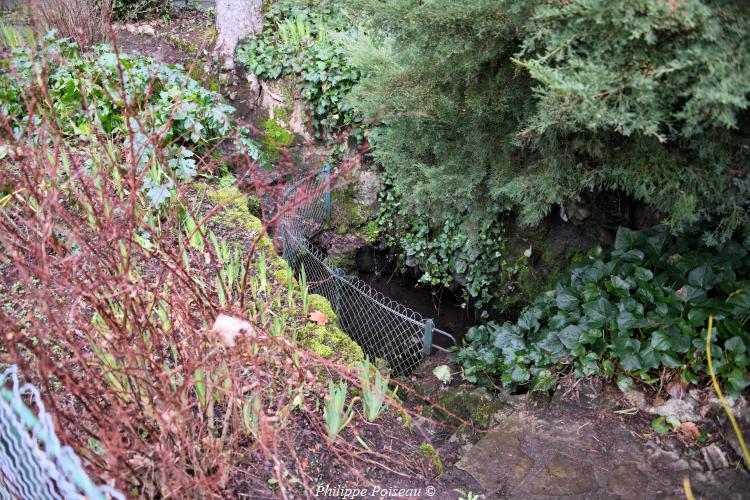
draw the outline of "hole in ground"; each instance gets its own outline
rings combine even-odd
[[[444,287],[437,287],[419,282],[418,276],[411,272],[401,273],[397,261],[391,252],[385,249],[379,249],[366,245],[357,252],[357,276],[376,290],[395,301],[416,311],[426,319],[433,319],[436,327],[453,335],[459,346],[465,334],[475,323],[475,311],[471,303],[462,308],[461,290],[452,291]],[[450,339],[435,332],[433,336],[433,344],[447,349],[453,345]]]

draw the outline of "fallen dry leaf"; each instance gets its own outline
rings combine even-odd
[[[706,416],[710,410],[710,405],[706,404],[703,405],[699,407],[699,413],[702,418]]]
[[[324,326],[327,324],[328,320],[327,316],[320,311],[316,310],[309,313],[309,320],[316,322],[320,326]]]
[[[656,396],[653,401],[652,405],[655,406],[660,406],[664,404],[665,402],[665,401],[662,397],[658,396]]]

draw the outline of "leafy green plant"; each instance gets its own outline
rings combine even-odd
[[[357,365],[359,379],[361,385],[363,406],[365,419],[371,422],[375,421],[383,411],[385,399],[388,391],[388,381],[373,364],[367,360]]]
[[[472,300],[478,309],[488,308],[498,293],[496,285],[505,281],[503,277],[509,270],[503,258],[505,250],[504,230],[500,219],[504,211],[489,214],[479,207],[448,207],[438,210],[431,206],[410,206],[408,191],[390,181],[390,177],[386,175],[386,188],[380,193],[381,209],[377,220],[382,234],[390,247],[399,250],[401,259],[405,266],[421,270],[420,282],[448,287],[457,282],[462,285],[465,299]]]
[[[353,416],[352,408],[357,398],[353,398],[348,407],[346,407],[347,387],[346,381],[341,380],[336,386],[331,379],[328,384],[328,396],[325,402],[324,411],[324,415],[329,441],[333,443],[341,432],[351,420]]]
[[[304,266],[303,264],[300,271],[300,284],[301,298],[303,310],[303,315],[307,318],[309,311],[310,300],[309,287],[307,282],[307,278]]]
[[[168,13],[170,4],[169,0],[109,0],[111,5],[113,18],[119,20],[125,20],[130,21]]]
[[[750,51],[745,50],[750,24],[750,10],[745,2],[639,0],[499,1],[475,0],[418,2],[410,0],[356,0],[349,9],[355,22],[367,27],[348,47],[352,62],[364,75],[348,96],[356,111],[379,125],[370,135],[373,156],[410,195],[410,206],[475,205],[500,209],[511,204],[523,225],[533,226],[558,207],[576,203],[581,192],[619,191],[651,205],[675,227],[702,226],[705,241],[714,245],[738,232],[750,238],[750,218],[746,207],[750,194],[746,143],[750,84]]]
[[[541,295],[523,312],[515,323],[489,323],[471,329],[466,338],[469,344],[457,354],[467,380],[507,386],[530,384],[537,388],[550,387],[556,374],[572,371],[578,376],[597,375],[616,376],[621,388],[626,389],[636,378],[648,383],[658,382],[663,369],[675,370],[686,383],[697,384],[706,382],[705,350],[705,322],[712,313],[719,323],[711,350],[715,355],[715,369],[730,393],[736,395],[750,384],[748,375],[750,336],[750,262],[747,248],[731,239],[715,250],[701,246],[697,237],[673,237],[663,225],[643,231],[619,228],[612,253],[607,258],[601,249],[596,249],[570,270],[553,289]]]
[[[259,35],[237,48],[237,60],[255,75],[267,79],[277,79],[283,77],[292,77],[297,81],[302,95],[308,102],[316,138],[325,138],[346,128],[355,127],[354,136],[361,140],[363,134],[356,129],[361,120],[346,101],[346,97],[361,75],[358,70],[350,65],[339,37],[331,33],[341,33],[350,29],[336,2],[321,2],[301,8],[282,3],[272,5],[265,16],[264,29]]]
[[[16,49],[11,60],[1,62],[9,68],[0,74],[0,96],[2,115],[8,118],[12,127],[20,134],[27,125],[27,108],[23,101],[24,92],[37,78],[46,77],[44,84],[48,98],[43,101],[42,108],[65,135],[86,140],[96,134],[122,140],[136,152],[139,167],[153,169],[145,194],[153,205],[160,206],[169,198],[172,180],[190,180],[198,173],[194,153],[202,151],[234,130],[233,108],[224,103],[221,95],[205,89],[179,66],[164,65],[149,57],[114,52],[106,45],[95,46],[92,52],[82,53],[74,42],[58,40],[51,34],[39,42],[39,46]],[[40,72],[41,68],[33,61],[57,61],[43,76]],[[130,124],[126,124],[125,98],[138,118],[130,117]],[[244,148],[251,148],[251,141],[246,138]],[[168,146],[157,155],[157,146]],[[125,78],[120,77],[121,68]]]

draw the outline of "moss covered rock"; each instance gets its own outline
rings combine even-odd
[[[270,268],[270,276],[276,285],[285,289],[290,285],[295,289],[295,294],[299,296],[301,292],[297,281],[293,276],[287,262],[276,254],[271,239],[266,235],[261,221],[250,212],[250,198],[234,186],[215,188],[204,184],[199,186],[210,202],[221,207],[209,220],[208,224],[216,233],[218,237],[231,237],[238,229],[250,232],[253,236],[263,234],[258,241],[257,248],[266,254],[266,260]],[[330,358],[340,355],[343,361],[351,364],[364,360],[364,354],[360,346],[336,325],[337,318],[329,301],[321,295],[311,294],[309,298],[309,311],[318,311],[324,314],[329,321],[323,326],[313,323],[306,324],[298,331],[297,338],[303,346],[309,348],[323,357]]]
[[[320,326],[314,323],[310,323],[301,329],[298,335],[298,340],[305,346],[309,348],[324,358],[330,358],[340,355],[342,360],[348,364],[353,364],[364,360],[364,354],[360,346],[355,342],[344,332],[336,326],[329,324],[324,326]]]
[[[511,404],[498,396],[492,394],[484,388],[469,386],[460,386],[444,392],[438,400],[438,404],[464,421],[471,422],[476,426],[486,430],[493,424],[493,415]],[[433,417],[457,426],[463,423],[435,407],[432,415]]]

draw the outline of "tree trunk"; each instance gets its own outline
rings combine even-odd
[[[217,53],[225,60],[225,66],[233,67],[234,52],[239,40],[258,31],[262,28],[262,11],[263,0],[216,0],[216,25],[218,32],[216,47]]]

